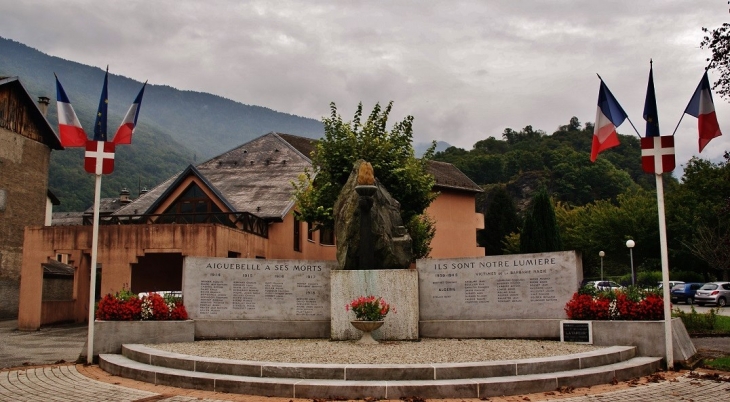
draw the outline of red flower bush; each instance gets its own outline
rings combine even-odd
[[[182,301],[178,298],[168,296],[164,297],[156,293],[152,293],[147,296],[140,298],[128,291],[125,290],[114,295],[110,294],[105,295],[98,303],[95,316],[97,320],[120,321],[145,320],[188,320],[188,314]]]
[[[663,300],[661,296],[651,293],[637,297],[638,301],[633,299],[629,294],[618,292],[614,294],[608,293],[601,293],[597,295],[583,294],[576,292],[564,308],[569,319],[584,320],[664,320]]]

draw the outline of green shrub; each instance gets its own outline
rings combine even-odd
[[[674,310],[674,315],[681,319],[689,333],[698,333],[711,331],[715,330],[717,321],[717,309],[711,309],[706,313],[698,313],[695,309],[693,305],[690,305],[691,313],[686,313],[678,308]]]
[[[637,273],[637,284],[644,287],[657,287],[658,282],[662,281],[662,271],[645,271]],[[630,281],[630,275],[629,278]]]
[[[673,271],[670,276],[672,279],[682,281],[687,283],[692,282],[697,282],[702,283],[706,282],[704,278],[700,273],[688,271]]]

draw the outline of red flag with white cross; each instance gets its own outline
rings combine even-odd
[[[112,173],[114,168],[115,144],[116,143],[103,141],[95,141],[87,140],[86,145],[85,158],[84,163],[85,171],[89,173],[99,175]]]
[[[645,172],[659,174],[673,171],[675,168],[675,159],[674,136],[655,136],[641,138],[641,151],[642,167]]]

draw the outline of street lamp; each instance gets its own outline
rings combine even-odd
[[[603,257],[605,256],[605,252],[603,251],[599,251],[600,262],[601,266],[601,281],[605,280],[604,279],[603,274]]]
[[[635,285],[635,281],[636,281],[634,269],[633,260],[633,255],[632,250],[635,245],[634,241],[630,239],[626,243],[627,248],[629,248],[630,252],[631,269],[632,281],[632,285]]]

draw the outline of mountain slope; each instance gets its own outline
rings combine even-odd
[[[292,115],[257,106],[246,105],[214,95],[190,91],[181,91],[168,86],[148,85],[145,91],[137,129],[132,146],[119,146],[115,172],[102,180],[102,197],[117,196],[122,187],[130,188],[134,197],[139,185],[150,187],[169,177],[189,164],[202,161],[240,145],[268,132],[275,131],[316,138],[323,134],[322,122],[316,120]],[[101,69],[47,55],[17,42],[0,37],[0,76],[17,76],[32,96],[47,96],[52,99],[47,118],[53,128],[57,128],[54,71],[58,76],[87,134],[91,136],[104,75]],[[49,186],[61,201],[60,211],[76,211],[86,209],[93,201],[93,177],[82,170],[83,152],[78,148],[52,153]],[[108,130],[111,137],[126,111],[141,87],[142,83],[125,77],[109,74],[109,109]]]

